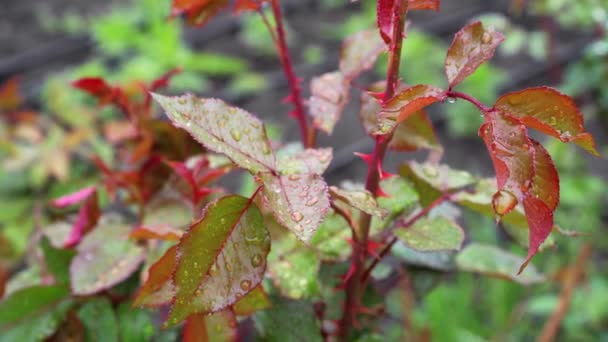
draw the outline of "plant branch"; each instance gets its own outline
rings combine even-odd
[[[300,81],[295,73],[287,44],[281,9],[278,0],[271,0],[271,5],[276,26],[277,49],[282,66],[289,85],[290,93],[288,99],[293,104],[294,108],[291,113],[299,123],[302,142],[305,147],[313,147],[315,143],[315,131],[312,125],[309,129],[307,118],[302,99]]]
[[[488,107],[481,103],[480,101],[473,97],[467,94],[460,92],[449,90],[445,94],[449,97],[456,98],[460,98],[465,100],[471,103],[476,106],[479,110],[485,113],[491,111],[491,108]]]
[[[350,270],[350,277],[345,280],[346,298],[339,329],[340,339],[346,341],[351,330],[355,323],[357,314],[360,310],[360,300],[366,284],[361,281],[364,274],[365,262],[368,254],[367,249],[371,219],[370,214],[362,213],[357,229],[353,233],[353,249]],[[386,88],[383,97],[384,102],[393,96],[399,80],[399,73],[405,16],[408,4],[407,0],[402,0],[395,3],[392,14],[393,18],[392,36],[389,48],[389,64],[387,70]],[[377,137],[373,153],[368,164],[368,170],[366,178],[366,189],[374,195],[378,194],[381,168],[384,157],[390,138],[390,134]]]
[[[592,250],[590,245],[586,244],[582,248],[579,253],[574,264],[569,268],[563,281],[562,290],[558,304],[554,312],[544,326],[541,334],[537,341],[542,342],[547,342],[554,341],[561,323],[569,308],[572,296],[576,287],[582,278],[587,262],[591,255]]]

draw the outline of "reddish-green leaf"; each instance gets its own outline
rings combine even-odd
[[[458,224],[447,218],[443,217],[437,217],[435,218],[423,218],[417,221],[411,227],[403,227],[397,226],[395,233],[405,244],[415,250],[425,252],[451,250],[459,250],[464,242],[464,231]]]
[[[395,3],[401,0],[377,0],[377,24],[381,36],[388,45],[391,41],[392,35],[392,30],[394,18],[394,12]]]
[[[173,326],[193,313],[209,314],[228,308],[248,293],[261,282],[266,268],[266,257],[270,249],[270,237],[264,225],[263,216],[252,200],[238,196],[226,196],[209,204],[206,208],[202,219],[193,225],[182,238],[177,248],[177,263],[173,277],[176,293],[171,312],[165,326]]]
[[[409,0],[409,3],[408,8],[411,10],[430,10],[439,11],[440,5],[440,0]]]
[[[321,176],[314,174],[296,174],[276,176],[270,173],[262,173],[259,176],[264,185],[264,198],[272,210],[274,215],[278,222],[293,232],[303,242],[308,243],[324,218],[330,205],[328,195],[327,185]]]
[[[22,95],[20,94],[19,87],[19,80],[15,77],[6,81],[0,85],[0,110],[12,110],[17,108],[23,101]]]
[[[570,97],[550,87],[537,87],[507,94],[498,99],[494,107],[505,114],[518,120],[525,125],[557,138],[564,142],[573,142],[579,145],[592,154],[598,156],[600,156],[596,149],[594,139],[590,134],[585,132],[582,113]]]
[[[330,190],[332,196],[351,206],[364,212],[384,219],[389,213],[387,209],[379,207],[378,203],[372,194],[366,190],[344,190],[331,185]]]
[[[139,290],[133,303],[134,306],[144,306],[153,307],[170,303],[175,293],[175,288],[172,279],[172,275],[176,265],[177,260],[177,244],[167,250],[163,256],[151,266],[148,272],[148,278]]]
[[[111,287],[121,282],[134,272],[144,259],[144,249],[128,239],[128,235],[132,227],[127,225],[107,219],[93,231],[84,237],[77,247],[78,254],[72,260],[70,267],[70,282],[73,293],[79,295],[90,295]]]
[[[241,109],[229,106],[221,100],[213,99],[198,99],[190,94],[179,97],[169,97],[153,94],[154,99],[161,104],[168,116],[175,125],[186,130],[198,141],[209,149],[227,156],[238,165],[254,173],[265,171],[275,170],[275,161],[263,123],[251,114]]]
[[[211,315],[195,314],[190,315],[186,321],[183,331],[183,342],[233,342],[238,340],[237,331],[237,322],[234,313],[229,310],[224,310]]]
[[[229,0],[173,0],[172,7],[172,15],[174,16],[184,14],[190,24],[201,26],[205,24],[211,19],[220,11],[229,5]]]
[[[360,73],[371,68],[374,64],[378,57],[386,48],[384,43],[375,30],[364,30],[347,37],[344,41],[341,52],[340,64],[339,68],[347,82],[359,76]]]
[[[456,35],[448,51],[445,66],[446,73],[450,88],[452,88],[474,72],[481,64],[488,60],[493,56],[498,45],[504,40],[504,36],[492,28],[487,28],[479,21],[468,25],[460,30]]]
[[[262,4],[268,0],[236,0],[233,11],[234,14],[239,14],[243,12],[254,11],[255,11],[261,8]]]
[[[442,152],[443,149],[438,140],[431,122],[424,111],[420,110],[398,125],[394,132],[393,137],[389,145],[390,149],[401,151],[414,151],[422,148]]]
[[[459,269],[465,271],[479,273],[512,281],[526,285],[532,284],[544,281],[544,277],[538,273],[534,266],[529,267],[519,275],[515,276],[519,265],[523,263],[524,259],[508,252],[495,247],[474,243],[465,247],[465,249],[457,255],[456,260]]]
[[[333,152],[331,148],[322,148],[320,149],[293,150],[289,151],[283,150],[277,154],[277,169],[282,174],[297,174],[308,173],[322,175],[329,165],[333,157]]]
[[[266,309],[270,307],[270,302],[266,293],[261,285],[259,285],[255,288],[244,297],[239,300],[232,308],[234,313],[239,316],[248,316],[258,311]]]
[[[390,132],[400,123],[408,119],[411,115],[432,104],[444,100],[446,96],[444,91],[435,87],[427,85],[418,85],[406,89],[393,97],[384,104],[381,111],[378,115],[378,122],[376,134],[386,134]]]
[[[324,74],[312,79],[310,84],[311,94],[309,101],[309,112],[313,119],[313,124],[318,128],[329,134],[333,131],[335,125],[339,119],[344,108],[348,100],[349,95],[348,91],[349,85],[343,74],[338,71]]]

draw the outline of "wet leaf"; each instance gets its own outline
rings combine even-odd
[[[504,40],[504,36],[492,28],[487,28],[479,21],[470,24],[461,29],[456,35],[448,51],[445,63],[445,69],[450,88],[455,86],[471,74],[482,64],[493,56],[498,45]]]
[[[237,341],[237,322],[234,313],[228,310],[224,310],[210,315],[194,314],[190,315],[186,321],[183,332],[183,342],[212,342]]]
[[[239,316],[248,316],[258,311],[266,309],[270,307],[270,301],[262,286],[260,284],[255,288],[244,297],[239,300],[232,308],[234,313]]]
[[[282,174],[303,174],[307,173],[322,175],[328,167],[333,157],[333,152],[332,148],[321,148],[319,149],[308,149],[292,152],[294,153],[277,153],[277,169]]]
[[[354,34],[346,38],[342,46],[340,62],[339,68],[345,79],[349,81],[357,77],[364,71],[368,70],[373,66],[380,54],[386,50],[385,44],[375,30],[365,30]]]
[[[69,298],[69,288],[65,285],[55,285],[51,286],[35,286],[19,290],[13,293],[8,297],[0,301],[0,340],[5,341],[36,341],[43,340],[53,334],[65,316],[68,310],[72,307],[73,303]]]
[[[443,149],[436,136],[433,126],[424,110],[420,110],[398,125],[394,132],[393,137],[389,145],[390,149],[401,151],[414,151],[422,148],[442,152]]]
[[[59,249],[52,246],[49,240],[46,236],[43,236],[40,241],[40,246],[44,256],[44,260],[47,270],[51,273],[58,284],[69,284],[69,267],[72,260],[76,253],[70,249]]]
[[[154,307],[170,303],[175,295],[175,287],[173,283],[172,276],[177,263],[177,245],[168,249],[162,257],[151,266],[148,272],[148,277],[138,292],[132,306],[137,306]]]
[[[73,293],[79,295],[90,295],[109,288],[123,281],[137,269],[144,259],[144,249],[127,238],[132,227],[110,220],[100,223],[99,227],[85,237],[77,247],[78,254],[72,260],[70,267],[70,282]]]
[[[329,190],[332,196],[357,209],[374,216],[381,218],[385,218],[389,213],[388,209],[380,208],[374,196],[369,191],[363,190],[344,190],[334,186],[331,186]]]
[[[521,274],[517,275],[518,269],[525,259],[495,247],[476,243],[474,243],[465,247],[463,251],[456,256],[456,262],[459,269],[464,271],[477,273],[513,281],[525,285],[535,284],[545,280],[543,276],[537,272],[534,266],[530,266],[524,270]]]
[[[368,135],[373,137],[378,125],[378,115],[382,108],[379,100],[371,94],[377,94],[383,92],[385,89],[385,82],[380,81],[372,84],[367,90],[362,92],[360,97],[361,107],[359,114],[361,124]]]
[[[129,304],[125,302],[119,305],[117,311],[117,319],[119,326],[119,333],[120,341],[151,341],[157,330],[150,313],[144,310],[136,309],[131,308]]]
[[[275,159],[263,123],[251,114],[241,109],[229,106],[221,100],[213,99],[198,99],[190,94],[179,97],[169,97],[153,94],[154,99],[161,104],[167,115],[175,125],[186,130],[198,141],[210,150],[226,155],[239,166],[254,173],[259,172],[275,170]]]
[[[79,319],[85,327],[86,341],[100,341],[104,340],[113,341],[118,341],[118,323],[111,303],[106,297],[98,297],[87,300],[78,310],[77,313]]]
[[[591,134],[585,132],[583,124],[583,115],[574,102],[570,97],[550,87],[537,87],[507,94],[498,99],[494,106],[503,113],[508,116],[516,119],[525,125],[538,130],[546,134],[557,138],[564,142],[573,142],[579,145],[595,156],[600,156],[595,147],[595,142]]]
[[[443,217],[437,217],[433,218],[423,218],[417,221],[411,227],[403,227],[397,226],[395,233],[407,246],[421,252],[456,250],[460,249],[464,240],[464,231],[459,225],[447,218]]]
[[[321,260],[334,261],[343,261],[347,258],[351,251],[351,249],[347,239],[351,238],[351,230],[346,220],[341,216],[331,211],[326,217],[311,240],[311,246],[319,251]]]
[[[98,202],[97,190],[88,193],[87,197],[84,198],[84,202],[79,209],[76,219],[72,226],[70,233],[64,243],[65,247],[72,247],[78,244],[83,238],[89,232],[96,226],[101,214]]]
[[[330,205],[327,185],[321,176],[314,174],[299,174],[275,176],[269,173],[262,173],[259,176],[264,185],[263,193],[267,204],[271,209],[275,217],[279,223],[293,232],[297,238],[306,243],[308,243],[323,220]]]
[[[341,72],[337,71],[324,74],[313,78],[310,83],[311,95],[309,102],[309,112],[313,119],[313,124],[319,129],[329,134],[332,133],[335,125],[339,119],[346,104],[349,98],[349,83]]]
[[[289,240],[280,242],[278,251],[274,251],[269,256],[269,263],[268,270],[273,283],[284,296],[295,299],[310,298],[319,294],[319,285],[317,279],[320,265],[320,261],[314,250],[307,248],[297,241],[290,245]],[[286,247],[291,246],[291,248]]]
[[[444,91],[435,87],[427,85],[417,85],[406,89],[399,93],[389,100],[383,105],[382,109],[378,115],[378,123],[375,134],[386,134],[390,132],[399,124],[409,118],[417,112],[430,105],[437,102],[442,101],[446,98]]]
[[[304,301],[296,301],[283,298],[276,296],[271,296],[271,301],[272,305],[270,309],[258,312],[254,317],[255,326],[261,337],[265,341],[296,341],[319,342],[323,340],[320,335],[320,328],[318,323],[311,303]]]
[[[449,192],[475,184],[475,179],[472,175],[465,171],[455,170],[444,164],[420,163],[414,161],[402,165],[399,172],[401,176],[409,179],[413,184],[417,192],[422,206],[426,206],[430,204],[438,198],[445,192]]]
[[[179,242],[177,249],[177,263],[173,277],[176,293],[171,312],[165,326],[175,325],[193,313],[205,314],[220,311],[234,304],[259,284],[263,277],[266,267],[266,257],[270,249],[270,237],[266,229],[262,215],[251,199],[238,196],[226,196],[211,203],[207,206],[201,220],[195,223]]]
[[[407,246],[402,242],[398,242],[393,247],[391,251],[393,255],[407,263],[407,264],[442,271],[450,271],[455,269],[454,260],[454,252],[443,251],[425,252],[418,251]]]

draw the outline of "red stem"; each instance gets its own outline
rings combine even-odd
[[[460,98],[465,100],[471,103],[476,106],[479,110],[485,113],[490,112],[492,109],[486,106],[480,102],[480,101],[473,97],[467,94],[455,91],[449,90],[445,94],[449,97],[456,98]]]
[[[365,262],[368,255],[367,248],[371,219],[370,214],[362,213],[357,229],[353,231],[353,249],[350,268],[351,276],[346,280],[346,299],[344,305],[343,314],[339,328],[340,340],[346,341],[351,330],[355,324],[357,314],[360,310],[360,301],[365,285],[363,280]],[[405,16],[407,9],[408,0],[402,0],[395,3],[392,14],[393,18],[392,36],[389,48],[389,63],[387,71],[386,88],[383,97],[384,102],[393,96],[399,80],[399,73]],[[368,165],[368,170],[366,178],[366,189],[376,196],[379,188],[380,173],[383,160],[390,139],[390,135],[376,137],[375,147]]]
[[[292,113],[298,122],[300,127],[301,136],[304,147],[314,147],[315,141],[315,129],[309,129],[307,118],[302,99],[301,92],[300,81],[295,74],[288,47],[286,41],[286,36],[284,28],[281,9],[278,0],[271,0],[271,6],[273,11],[273,15],[276,23],[277,43],[277,48],[279,56],[290,90],[289,100],[293,103],[294,109]]]

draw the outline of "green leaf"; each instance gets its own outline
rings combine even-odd
[[[400,242],[399,242],[392,247],[391,253],[408,264],[442,271],[449,271],[455,269],[454,260],[454,252],[441,251],[431,252],[421,252],[413,249]]]
[[[351,236],[351,230],[349,225],[343,217],[331,211],[327,216],[311,240],[311,246],[320,252],[320,258],[324,260],[333,261],[345,261],[351,251],[348,240]]]
[[[226,196],[211,203],[206,207],[202,219],[194,224],[182,238],[177,248],[177,263],[173,276],[176,289],[176,294],[172,309],[165,326],[175,325],[193,313],[206,314],[224,309],[234,304],[258,285],[262,280],[266,267],[266,258],[270,249],[270,236],[264,224],[263,216],[252,200],[238,196]]]
[[[196,341],[207,341],[228,342],[237,341],[237,322],[234,313],[229,310],[224,310],[210,315],[194,314],[190,315],[186,321],[183,331],[183,341],[187,342]]]
[[[333,157],[333,152],[331,148],[313,149],[297,150],[297,148],[291,148],[287,147],[277,153],[277,169],[282,174],[299,174],[308,173],[321,175],[325,172]]]
[[[243,316],[248,316],[258,311],[266,309],[270,307],[271,305],[270,301],[262,286],[259,285],[245,296],[238,301],[233,307],[233,311],[236,315]]]
[[[35,286],[19,290],[15,292],[0,302],[0,341],[4,342],[23,341],[37,341],[42,340],[53,334],[61,322],[72,305],[72,301],[67,298],[69,291],[68,287],[64,285],[56,285],[52,286]]]
[[[492,28],[486,28],[481,22],[477,21],[466,26],[457,33],[448,51],[445,63],[445,69],[450,88],[452,88],[474,72],[481,64],[488,60],[493,56],[498,45],[504,40],[504,36]]]
[[[133,303],[134,306],[139,306],[154,307],[170,303],[175,295],[175,287],[173,283],[172,277],[177,261],[177,245],[174,245],[166,251],[164,255],[151,266],[148,270],[148,276],[145,282],[139,290]]]
[[[379,207],[378,203],[372,194],[366,190],[344,190],[334,186],[331,186],[329,190],[333,197],[340,200],[349,205],[368,214],[384,219],[389,213],[387,209]]]
[[[422,148],[439,152],[443,152],[443,149],[437,138],[432,124],[424,110],[420,110],[398,125],[393,134],[389,147],[394,150],[401,151],[415,151]]]
[[[474,184],[476,180],[466,171],[455,170],[446,165],[441,164],[439,165],[427,163],[410,162],[403,165],[399,171],[402,176],[411,180],[415,187],[420,197],[420,202],[422,206],[427,206],[441,196],[445,192],[462,188]]]
[[[199,99],[190,94],[178,97],[169,97],[153,94],[154,98],[163,108],[173,124],[186,130],[198,141],[210,150],[226,155],[238,165],[254,173],[275,170],[275,159],[263,123],[251,114],[241,109],[229,106],[221,100],[213,99]]]
[[[290,250],[283,247],[280,251],[274,252],[269,255],[269,262],[268,271],[272,279],[275,286],[279,288],[280,292],[287,297],[295,299],[309,298],[319,294],[319,285],[317,279],[320,264],[320,260],[314,251],[301,245],[299,242],[296,242]]]
[[[264,184],[263,194],[266,202],[272,210],[275,217],[279,223],[293,232],[297,238],[306,243],[309,243],[312,237],[325,217],[330,206],[327,185],[321,176],[314,174],[297,174],[276,176],[270,173],[263,173],[258,176]]]
[[[345,106],[349,99],[349,83],[341,72],[336,71],[324,74],[313,78],[310,83],[310,88],[311,96],[309,100],[309,111],[310,115],[313,119],[314,126],[328,134],[332,133],[335,126],[340,117]]]
[[[406,245],[416,250],[424,252],[431,251],[459,250],[464,242],[464,232],[460,226],[454,222],[444,217],[437,217],[435,218],[423,218],[418,220],[411,227],[403,227],[397,226],[395,233]]]
[[[518,270],[523,263],[525,259],[521,257],[495,247],[476,243],[472,243],[456,256],[456,262],[459,269],[465,271],[483,274],[516,282],[524,285],[528,285],[541,282],[546,279],[539,273],[533,265],[529,265],[521,274],[517,275]]]
[[[264,341],[272,342],[295,341],[302,341],[311,342],[322,341],[320,334],[320,328],[315,316],[312,305],[305,301],[295,301],[282,298],[275,296],[271,296],[272,308],[259,312],[254,317],[255,327]]]
[[[110,301],[104,297],[96,297],[88,300],[81,306],[77,312],[79,318],[85,328],[86,341],[118,341],[118,324]]]
[[[131,229],[130,225],[107,219],[90,233],[86,235],[77,247],[78,254],[72,260],[70,267],[71,288],[74,294],[83,295],[93,294],[111,287],[123,281],[137,269],[144,259],[144,249],[127,238]]]
[[[117,320],[119,327],[119,333],[120,341],[150,341],[156,332],[156,327],[149,313],[143,310],[131,308],[127,303],[122,303],[117,310]]]
[[[44,259],[47,269],[54,277],[57,283],[63,284],[64,283],[69,283],[70,276],[69,271],[69,267],[72,260],[76,253],[76,252],[70,249],[59,249],[52,246],[49,239],[45,236],[43,236],[40,241],[40,246],[44,255]]]

